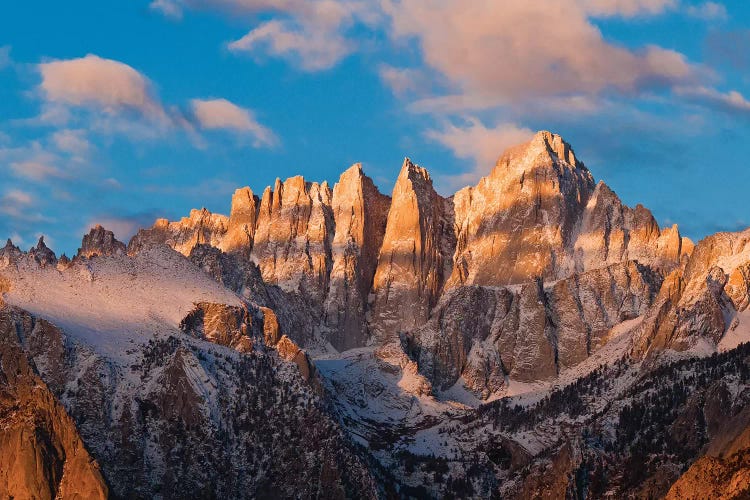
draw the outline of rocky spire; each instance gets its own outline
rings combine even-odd
[[[39,239],[37,245],[29,250],[29,254],[41,267],[45,267],[48,265],[54,265],[58,262],[54,252],[46,246],[43,234]]]
[[[372,318],[373,333],[381,339],[391,338],[399,332],[417,327],[425,322],[440,293],[446,274],[446,265],[450,260],[454,244],[452,232],[452,213],[449,203],[435,192],[429,173],[406,158],[393,190],[392,200],[373,284],[375,299]]]
[[[96,256],[102,256],[121,255],[125,254],[127,250],[125,244],[116,239],[113,232],[105,229],[98,224],[91,228],[90,232],[82,238],[82,246],[78,250],[77,257],[81,257],[90,258]]]
[[[370,178],[363,173],[361,164],[355,164],[345,171],[333,189],[332,208],[335,225],[335,232],[332,244],[332,266],[328,295],[325,305],[325,323],[334,331],[329,339],[333,346],[340,350],[364,345],[366,340],[366,325],[365,316],[369,291],[377,264],[378,252],[382,244],[390,201],[388,197],[380,193]]]
[[[333,233],[333,217],[331,209],[331,191],[327,183],[306,183],[303,177],[297,176],[283,181],[277,179],[273,190],[267,187],[260,202],[251,258],[259,265],[264,281],[278,285],[288,291],[299,291],[321,305],[327,290],[331,261],[331,240]]]
[[[13,243],[10,238],[8,238],[6,244],[0,251],[0,262],[4,266],[17,262],[18,259],[23,256],[23,252],[16,246]]]
[[[252,247],[256,228],[256,223],[258,212],[258,199],[249,187],[245,187],[236,190],[232,198],[231,209],[226,234],[221,238],[220,248],[226,252],[231,252],[245,250],[249,251]]]

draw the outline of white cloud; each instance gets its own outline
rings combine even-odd
[[[166,120],[166,114],[161,106],[151,93],[151,83],[146,77],[130,66],[121,62],[103,58],[90,54],[82,58],[47,62],[39,64],[42,80],[40,88],[47,101],[54,104],[93,107],[110,114],[116,114],[123,111],[134,110],[147,117],[162,120]]]
[[[688,6],[686,11],[688,15],[705,20],[724,20],[728,18],[728,14],[725,6],[721,4],[711,1],[698,5],[694,5]]]
[[[203,100],[194,98],[191,102],[193,114],[199,126],[204,129],[224,129],[247,133],[253,138],[253,142],[256,147],[273,146],[278,143],[278,139],[272,131],[258,122],[251,110],[239,106],[225,99],[213,99]]]
[[[481,177],[489,173],[494,166],[500,154],[509,147],[528,141],[534,134],[533,130],[510,123],[501,123],[489,128],[475,118],[467,118],[464,124],[458,126],[452,123],[447,123],[440,129],[428,130],[425,135],[429,139],[441,144],[448,149],[458,158],[472,160],[474,168],[469,172],[447,177],[447,187],[453,189],[474,183]]]
[[[699,72],[679,53],[654,46],[634,51],[607,42],[589,18],[593,13],[631,15],[638,12],[655,12],[669,2],[594,2],[590,6],[579,0],[563,0],[552,2],[446,2],[438,0],[384,0],[385,9],[392,19],[392,37],[417,40],[425,64],[447,79],[453,91],[471,101],[478,101],[497,106],[516,104],[522,106],[529,100],[556,96],[595,95],[614,90],[624,94],[633,94],[645,88],[692,81]]]
[[[83,130],[62,129],[53,133],[52,137],[52,141],[58,150],[67,153],[78,156],[84,156],[90,151],[91,145],[86,137],[86,132]]]
[[[179,18],[186,8],[216,10],[227,13],[234,19],[254,19],[261,15],[274,16],[271,20],[261,22],[242,37],[228,44],[228,48],[234,52],[246,52],[256,56],[262,54],[287,59],[304,71],[318,71],[328,69],[355,50],[357,45],[353,37],[348,36],[349,31],[355,24],[374,25],[382,14],[376,1],[368,0],[152,0],[150,8],[172,18]]]
[[[713,88],[702,86],[696,86],[692,87],[679,87],[674,90],[677,95],[685,98],[689,101],[715,108],[728,113],[737,113],[750,116],[750,101],[738,91],[734,90],[724,93]]]

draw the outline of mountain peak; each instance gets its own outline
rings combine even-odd
[[[124,255],[127,251],[125,244],[116,239],[113,232],[105,229],[102,225],[96,224],[87,235],[83,237],[81,246],[78,250],[77,256],[89,258],[96,256]]]
[[[407,156],[404,160],[399,176],[396,182],[397,184],[408,179],[413,182],[415,181],[421,183],[425,182],[432,186],[432,180],[428,171],[424,168],[412,162]]]
[[[548,131],[543,130],[536,133],[530,141],[510,148],[503,153],[498,160],[497,167],[503,166],[518,165],[525,169],[543,164],[563,163],[575,169],[588,170],[582,162],[578,160],[571,145],[559,135]]]

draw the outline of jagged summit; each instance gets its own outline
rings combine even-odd
[[[587,169],[583,163],[577,159],[571,145],[564,140],[560,135],[547,131],[538,131],[530,141],[524,144],[511,148],[501,156],[501,160],[506,156],[521,156],[538,157],[541,155],[546,155],[559,162],[564,162],[576,168]]]
[[[83,237],[81,246],[78,250],[76,257],[90,258],[96,256],[102,256],[121,255],[126,253],[127,249],[124,243],[117,240],[113,232],[105,229],[102,225],[96,224],[87,235]]]

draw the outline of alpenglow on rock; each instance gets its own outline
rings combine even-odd
[[[596,183],[591,173],[560,136],[542,130],[527,143],[511,148],[501,156],[492,172],[473,187],[466,187],[447,199],[435,191],[428,171],[405,159],[390,198],[382,194],[357,163],[343,173],[334,188],[296,176],[267,187],[259,200],[247,186],[233,193],[230,217],[196,210],[179,222],[157,221],[153,228],[140,231],[127,246],[131,255],[151,244],[166,244],[187,256],[199,245],[208,245],[233,254],[241,261],[256,264],[268,291],[259,293],[275,299],[258,301],[276,311],[282,330],[303,347],[317,337],[338,350],[398,341],[400,334],[416,331],[428,322],[447,291],[469,285],[492,286],[524,285],[531,298],[537,278],[549,282],[633,260],[661,275],[679,267],[693,248],[676,227],[660,229],[651,213],[640,205],[633,209],[622,204],[616,194],[602,182]],[[553,364],[538,373],[554,374]],[[294,310],[297,318],[292,322],[288,310]]]

